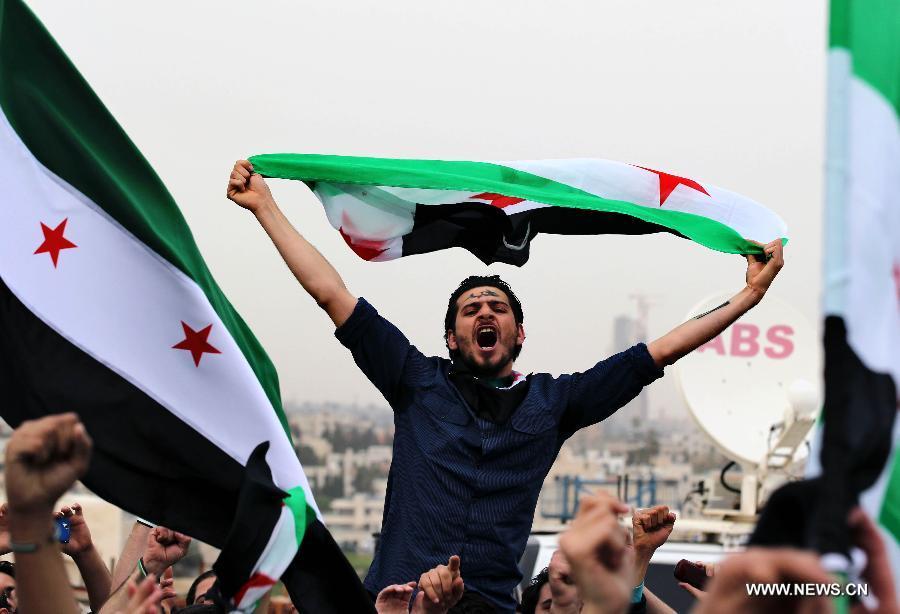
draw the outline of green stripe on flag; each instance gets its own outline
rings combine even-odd
[[[896,0],[832,0],[829,31],[829,46],[833,48],[845,48],[851,52],[853,74],[870,85],[885,97],[896,113],[900,116],[900,2]]]
[[[737,254],[760,254],[763,249],[744,238],[731,228],[717,221],[695,214],[640,206],[624,201],[605,199],[565,184],[497,164],[482,162],[375,158],[310,154],[265,154],[250,157],[254,170],[265,176],[286,179],[397,187],[497,193],[550,205],[624,214],[673,229],[696,242],[718,251]]]
[[[43,26],[20,0],[0,0],[0,107],[28,149],[48,169],[86,196],[137,238],[197,283],[241,350],[273,406],[290,440],[290,431],[282,408],[277,373],[258,341],[219,288],[202,258],[186,223],[175,202],[151,167]]]
[[[298,546],[302,543],[307,527],[317,518],[315,512],[307,503],[303,487],[296,487],[288,491],[288,495],[284,500],[285,505],[289,507],[293,513],[295,529],[295,533]]]
[[[878,520],[893,536],[900,546],[900,450],[896,449],[893,452],[891,472],[888,478],[888,482],[884,492],[882,507],[880,511]]]

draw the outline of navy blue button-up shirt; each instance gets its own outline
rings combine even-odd
[[[374,595],[387,585],[417,580],[422,573],[458,554],[466,589],[477,592],[496,604],[498,611],[514,612],[513,590],[521,578],[517,564],[527,542],[541,486],[564,441],[578,429],[601,421],[634,398],[643,387],[663,375],[642,343],[596,364],[585,372],[554,377],[548,374],[531,374],[527,396],[505,424],[495,424],[477,417],[448,378],[449,360],[423,354],[361,297],[351,316],[334,334],[351,351],[357,365],[380,391],[394,411],[395,435],[384,510],[381,539],[364,585]]]

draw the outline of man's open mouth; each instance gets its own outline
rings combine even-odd
[[[497,343],[499,335],[497,329],[491,325],[486,325],[484,326],[479,326],[476,330],[476,342],[480,349],[485,350],[492,350]]]

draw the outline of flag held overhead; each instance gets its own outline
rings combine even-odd
[[[485,263],[500,262],[522,266],[529,258],[529,242],[538,234],[643,234],[666,232],[687,238],[717,251],[739,254],[760,254],[760,245],[779,239],[787,241],[787,226],[776,214],[751,199],[697,180],[637,165],[590,159],[487,162],[373,158],[309,154],[269,154],[250,157],[255,171],[266,177],[303,180],[323,203],[328,219],[357,254],[367,260],[381,261],[453,247],[465,247]]]

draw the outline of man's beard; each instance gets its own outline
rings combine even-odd
[[[456,360],[462,364],[472,375],[482,378],[489,378],[493,377],[507,366],[512,364],[513,360],[514,349],[503,347],[500,353],[492,358],[489,362],[479,364],[472,355],[460,349]]]

